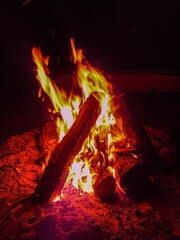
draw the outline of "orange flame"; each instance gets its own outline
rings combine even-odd
[[[113,152],[110,147],[113,146],[113,142],[121,141],[125,139],[122,129],[122,123],[118,118],[117,122],[114,115],[116,109],[113,102],[113,87],[106,79],[103,73],[97,68],[90,65],[84,56],[82,49],[75,49],[74,40],[70,39],[72,58],[73,61],[76,66],[76,76],[77,82],[81,91],[81,96],[74,94],[72,91],[69,97],[63,88],[58,88],[54,81],[50,78],[50,72],[48,68],[49,57],[43,57],[40,49],[34,47],[32,50],[33,59],[37,67],[37,75],[36,77],[40,83],[41,87],[51,100],[53,107],[53,113],[60,113],[61,118],[57,118],[57,125],[61,140],[73,123],[78,113],[81,106],[90,94],[95,91],[101,92],[101,107],[102,109],[96,123],[85,142],[80,153],[75,158],[70,170],[69,178],[73,178],[73,185],[87,192],[92,192],[92,177],[95,172],[100,170],[104,167],[109,168],[114,159]],[[38,95],[41,96],[42,92],[41,90]]]

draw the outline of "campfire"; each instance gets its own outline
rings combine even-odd
[[[178,219],[179,199],[179,176],[176,172],[161,174],[159,170],[163,170],[162,159],[172,167],[176,162],[172,162],[172,156],[166,154],[170,146],[171,132],[163,132],[154,128],[144,128],[139,122],[133,112],[128,101],[128,93],[116,92],[116,87],[111,79],[89,63],[83,54],[83,51],[75,48],[74,40],[71,38],[71,59],[74,65],[73,82],[71,88],[61,87],[61,78],[53,80],[52,76],[48,67],[49,57],[44,56],[40,49],[36,48],[32,49],[33,58],[36,65],[36,73],[40,86],[38,96],[45,101],[49,98],[51,102],[48,109],[50,118],[47,122],[20,135],[12,136],[1,144],[0,148],[1,156],[2,182],[1,189],[2,193],[0,226],[3,239],[33,239],[37,240],[62,239],[66,240],[85,239],[172,239],[179,235]]]
[[[132,145],[123,129],[123,124],[122,115],[120,114],[121,106],[118,99],[114,93],[113,86],[99,69],[92,66],[86,59],[81,49],[75,49],[74,39],[70,39],[71,49],[71,59],[75,65],[76,69],[74,76],[74,83],[69,93],[61,87],[58,87],[51,77],[48,65],[49,61],[49,57],[44,57],[40,49],[34,47],[32,50],[33,59],[36,64],[37,78],[40,84],[39,97],[43,97],[43,90],[49,97],[53,106],[48,110],[56,119],[58,138],[55,144],[48,148],[48,152],[41,179],[36,188],[35,195],[39,200],[45,202],[47,201],[51,203],[59,199],[63,191],[63,188],[66,182],[71,183],[81,192],[93,192],[102,198],[108,198],[113,195],[117,187],[124,191],[137,191],[137,186],[128,187],[128,180],[120,179],[127,174],[127,178],[132,173],[136,177],[136,171],[138,171],[138,175],[143,176],[143,184],[137,180],[139,187],[145,188],[150,182],[150,178],[135,151],[137,146]],[[129,160],[124,161],[121,157],[121,153],[127,153]],[[132,168],[134,170],[128,171]]]

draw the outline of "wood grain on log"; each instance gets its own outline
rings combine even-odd
[[[75,121],[67,133],[62,140],[56,147],[51,156],[47,166],[35,190],[35,194],[37,199],[38,199],[42,202],[47,202],[47,201],[51,203],[61,192],[69,172],[69,168],[74,158],[80,151],[84,142],[93,126],[94,126],[97,119],[100,113],[101,109],[99,97],[100,93],[96,92],[92,93],[83,105]]]

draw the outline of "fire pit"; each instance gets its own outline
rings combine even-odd
[[[3,238],[10,239],[129,239],[171,239],[179,236],[178,227],[178,217],[174,209],[168,210],[167,206],[169,202],[177,205],[177,212],[179,211],[178,198],[178,172],[174,172],[170,175],[160,175],[159,170],[164,170],[163,166],[164,160],[158,156],[157,150],[147,135],[147,131],[154,142],[160,132],[147,128],[146,132],[131,112],[123,95],[116,96],[112,86],[105,78],[101,71],[91,66],[83,56],[82,50],[76,50],[72,39],[71,41],[72,55],[76,68],[76,83],[71,90],[69,95],[63,90],[58,88],[51,78],[48,68],[48,58],[43,57],[39,49],[33,48],[33,54],[37,67],[37,77],[41,84],[40,97],[43,89],[51,99],[54,108],[50,110],[53,120],[41,128],[33,129],[20,135],[14,136],[1,144],[1,154],[3,174],[2,197],[2,215],[14,202],[16,207],[12,209],[1,224],[1,233]],[[173,189],[168,187],[168,183],[159,193],[158,183],[163,183],[163,176],[170,180],[174,177]],[[77,90],[77,100],[74,94]],[[166,215],[172,216],[170,220]],[[160,205],[163,200],[164,206]],[[79,94],[81,87],[83,91]],[[22,195],[27,197],[21,199]],[[152,177],[150,174],[157,175]]]

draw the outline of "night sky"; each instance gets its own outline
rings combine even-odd
[[[34,66],[31,55],[31,50],[33,46],[40,46],[43,52],[51,56],[50,67],[53,70],[70,70],[69,59],[69,38],[74,37],[77,46],[83,48],[89,61],[94,65],[98,64],[102,70],[109,71],[180,71],[180,0],[173,1],[115,0],[103,0],[80,1],[65,0],[54,1],[30,0],[29,2],[24,0],[19,1],[18,0],[1,2],[0,15],[0,37],[1,59],[1,93],[0,100],[3,105],[1,113],[14,103],[15,107],[24,102],[32,100],[32,95],[36,86],[33,70]],[[60,64],[57,63],[60,56]]]

